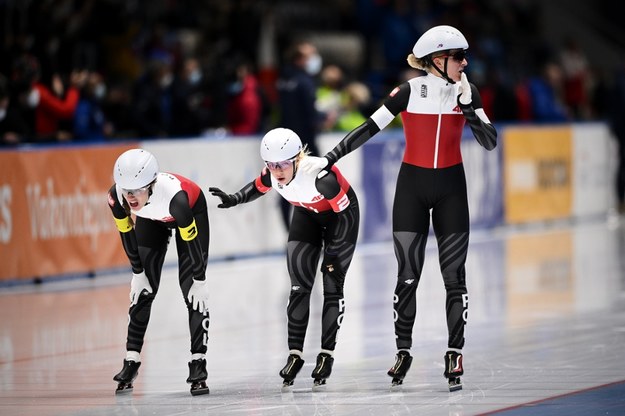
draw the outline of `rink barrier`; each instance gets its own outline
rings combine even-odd
[[[227,209],[216,208],[219,200],[208,193],[208,187],[216,186],[229,193],[234,193],[257,176],[263,167],[259,154],[260,136],[222,138],[205,138],[139,141],[120,144],[78,145],[40,148],[32,147],[0,151],[0,281],[6,282],[102,271],[123,268],[127,263],[106,199],[106,193],[112,183],[112,166],[117,156],[128,148],[142,147],[156,155],[162,170],[181,174],[195,181],[205,190],[209,208],[211,241],[209,259],[236,258],[282,252],[285,246],[286,230],[280,215],[279,196],[273,192],[251,203]],[[613,181],[615,165],[614,143],[606,126],[602,122],[554,126],[512,125],[498,127],[499,146],[491,152],[485,151],[465,128],[462,144],[472,227],[491,227],[603,215],[614,205]],[[396,177],[403,154],[404,140],[400,129],[380,133],[357,151],[340,160],[337,165],[357,192],[361,208],[360,242],[365,243],[391,240],[391,216]],[[323,153],[332,148],[344,135],[332,133],[319,136],[318,145]],[[175,264],[175,248],[171,247],[165,262]]]

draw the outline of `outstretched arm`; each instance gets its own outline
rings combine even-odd
[[[218,208],[229,208],[244,203],[250,202],[255,200],[267,193],[271,188],[270,174],[266,168],[264,168],[260,176],[246,185],[234,194],[228,194],[216,187],[210,187],[209,191],[212,195],[221,198],[222,203],[218,205]]]
[[[410,93],[410,85],[406,82],[393,90],[385,100],[382,106],[377,109],[365,122],[351,131],[329,152],[322,158],[313,157],[305,158],[299,169],[309,172],[330,166],[337,162],[339,159],[355,150],[364,144],[372,137],[391,123],[394,118],[402,111],[406,109]]]

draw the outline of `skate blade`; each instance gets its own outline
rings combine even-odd
[[[448,383],[449,391],[452,392],[462,390],[463,387],[461,382],[459,378],[455,378],[457,379],[449,379]]]
[[[322,391],[326,390],[327,385],[326,384],[326,379],[315,379],[313,383],[312,390],[313,391]]]
[[[192,384],[190,391],[191,395],[196,396],[201,395],[208,394],[211,392],[210,391],[206,383],[207,382],[201,381],[203,382],[197,382]]]
[[[393,379],[390,386],[389,385],[389,390],[392,392],[402,391],[403,389],[403,380],[401,379]]]
[[[131,384],[120,383],[117,387],[115,391],[115,394],[127,394],[132,392],[134,388],[134,386],[130,383]]]
[[[284,393],[288,393],[292,392],[292,388],[294,383],[294,380],[287,381],[285,380],[282,385],[281,388],[281,392]]]

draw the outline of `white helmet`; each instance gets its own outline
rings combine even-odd
[[[302,143],[298,135],[292,130],[284,128],[276,128],[266,133],[261,142],[260,151],[261,158],[265,161],[270,162],[278,162],[291,159],[297,156],[302,149]]]
[[[414,55],[418,58],[422,58],[434,52],[456,49],[468,49],[469,46],[467,41],[463,34],[457,29],[451,26],[445,25],[440,25],[427,30],[417,41],[412,50]]]
[[[120,155],[115,163],[113,174],[115,182],[118,186],[124,189],[138,189],[147,186],[155,180],[159,171],[158,163],[155,157],[147,151],[142,149],[131,149]]]

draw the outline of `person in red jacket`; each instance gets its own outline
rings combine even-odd
[[[263,101],[260,95],[260,86],[258,81],[254,75],[249,64],[241,58],[235,60],[235,64],[233,70],[232,79],[227,86],[228,99],[226,108],[227,126],[226,126],[231,133],[237,135],[250,135],[259,133],[262,127]]]
[[[50,87],[44,84],[41,80],[40,64],[37,58],[31,55],[24,55],[18,59],[15,66],[13,77],[14,82],[20,84],[22,104],[34,111],[34,142],[57,141],[72,140],[72,133],[61,131],[61,122],[65,120],[71,121],[73,119],[80,96],[80,90],[84,85],[88,76],[88,71],[74,71],[70,74],[69,85],[66,90],[60,74],[53,74]]]

